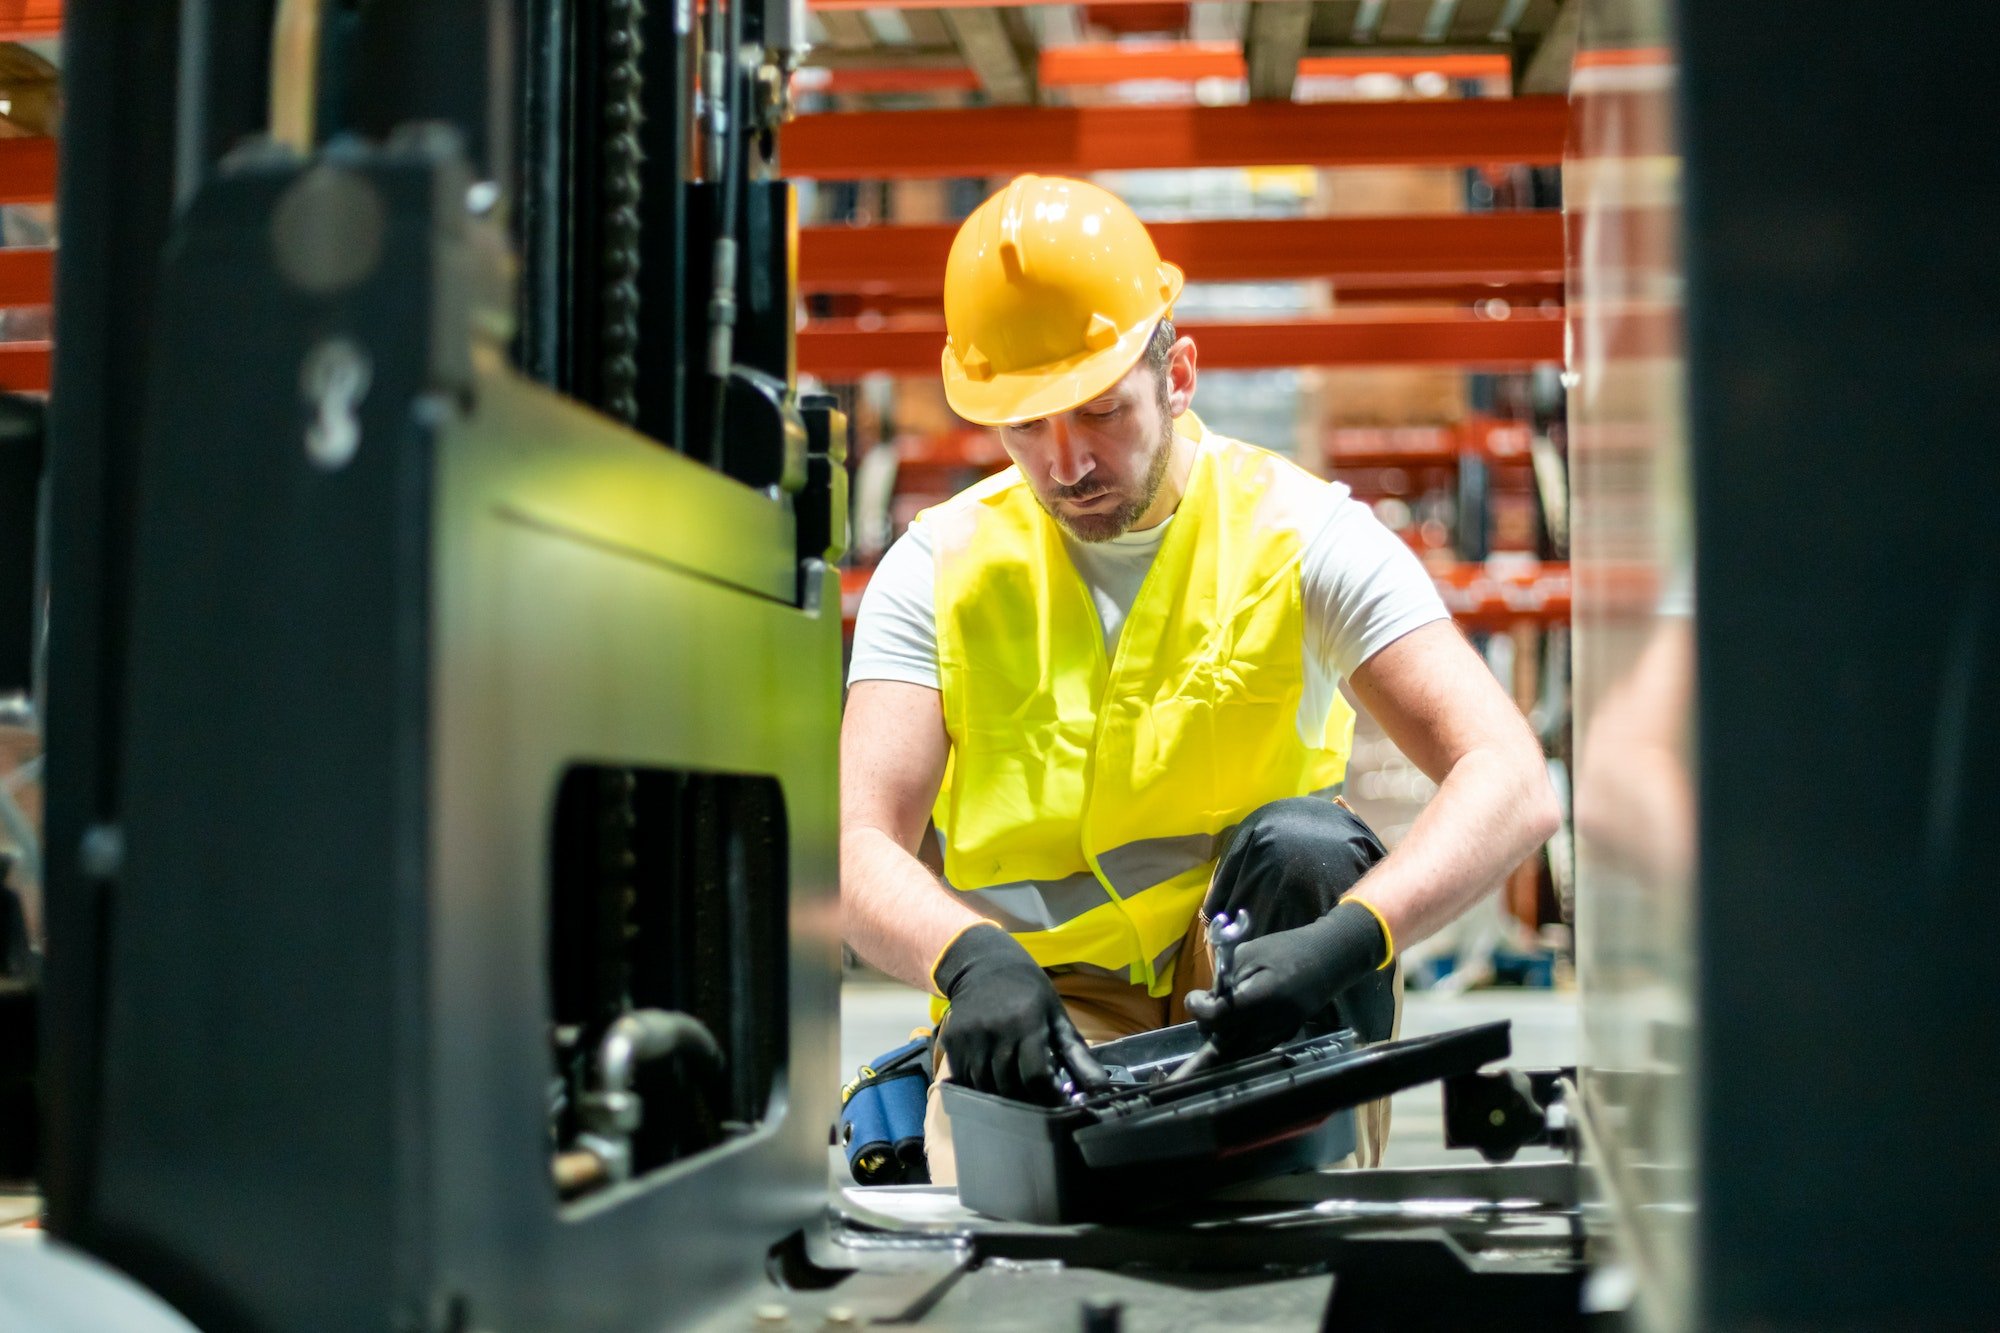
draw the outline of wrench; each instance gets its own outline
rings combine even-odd
[[[1208,930],[1209,940],[1214,957],[1214,984],[1217,995],[1226,997],[1232,990],[1236,946],[1250,931],[1250,918],[1246,909],[1233,914],[1223,912],[1211,920]]]
[[[1222,913],[1210,920],[1208,932],[1209,940],[1214,956],[1214,993],[1226,998],[1232,991],[1236,947],[1248,934],[1251,924],[1247,910],[1240,910],[1234,914]],[[1221,1060],[1220,1052],[1213,1040],[1206,1040],[1195,1053],[1169,1076],[1167,1082],[1175,1082],[1199,1074]]]

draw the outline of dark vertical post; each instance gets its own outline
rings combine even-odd
[[[181,6],[176,154],[177,200],[184,205],[222,157],[246,138],[264,131],[268,123],[272,17],[270,0],[186,0]]]
[[[65,35],[64,167],[60,190],[64,261],[58,269],[56,299],[63,313],[51,414],[51,661],[61,664],[49,683],[47,741],[46,892],[49,947],[43,1005],[45,1104],[50,1130],[43,1182],[52,1229],[73,1239],[90,1231],[96,1114],[99,965],[109,923],[102,910],[102,864],[86,869],[82,851],[92,835],[101,862],[116,850],[117,803],[137,464],[160,263],[175,192],[176,106],[181,6],[173,0],[103,0],[69,7]]]
[[[1985,65],[2000,36],[2000,10],[1965,6],[1945,25],[1911,20],[1843,26],[1812,0],[1681,0],[1688,357],[1699,584],[1699,1261],[1704,1280],[1694,1323],[1709,1330],[1993,1327],[2000,1258],[2000,1156],[1991,1147],[2000,1087],[1993,1019],[2000,982],[1991,812],[2000,807],[2000,456],[1992,437],[2000,406],[1994,230],[2000,187],[1989,158],[2000,124]]]
[[[371,137],[383,137],[402,124],[437,121],[455,126],[464,137],[467,156],[479,178],[510,185],[514,166],[512,142],[515,113],[513,6],[506,0],[361,0],[353,58],[351,91],[354,128]]]

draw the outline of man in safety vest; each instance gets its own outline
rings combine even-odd
[[[940,1074],[1001,1095],[1055,1101],[1059,1065],[1086,1087],[1105,1077],[1086,1045],[1194,1018],[1225,1057],[1255,1054],[1307,1031],[1346,1025],[1377,1041],[1396,1027],[1396,951],[1442,927],[1550,835],[1559,817],[1538,744],[1511,701],[1451,624],[1420,563],[1360,502],[1276,455],[1207,430],[1193,412],[1197,346],[1170,321],[1184,279],[1121,200],[1084,181],[1022,176],[965,221],[947,258],[943,384],[958,415],[995,428],[1015,466],[924,514],[883,558],[860,607],[842,741],[842,897],[846,938],[863,958],[938,997]],[[1341,679],[1402,750],[1441,786],[1393,855],[1337,800],[1354,727]],[[1227,995],[1212,994],[1206,919],[1247,907],[1252,924]],[[957,1178],[934,1087],[926,1135],[934,1181]],[[1387,1115],[1361,1118],[1360,1163],[1378,1161]],[[929,818],[943,850],[943,883],[916,858]]]

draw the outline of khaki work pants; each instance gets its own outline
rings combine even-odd
[[[1212,959],[1206,943],[1206,921],[1197,914],[1179,952],[1171,994],[1153,998],[1145,988],[1104,974],[1076,972],[1053,975],[1051,979],[1070,1017],[1086,1041],[1096,1044],[1189,1021],[1184,999],[1189,991],[1209,988],[1213,980]],[[941,1086],[950,1073],[941,1042],[935,1044],[934,1074],[926,1105],[925,1144],[932,1184],[955,1185],[958,1176],[949,1118],[942,1107]],[[1390,1102],[1384,1098],[1356,1109],[1356,1153],[1337,1165],[1369,1167],[1380,1165],[1389,1132]],[[1400,1033],[1402,982],[1400,961],[1395,970],[1395,1018],[1392,1037]]]

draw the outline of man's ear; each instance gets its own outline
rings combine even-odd
[[[1178,418],[1190,409],[1197,382],[1197,355],[1194,340],[1188,336],[1180,336],[1171,348],[1167,370],[1169,391],[1168,402],[1172,417]]]

